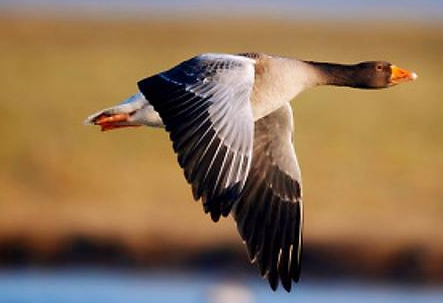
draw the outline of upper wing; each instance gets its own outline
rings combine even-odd
[[[289,292],[291,288],[291,280],[298,281],[300,272],[300,261],[302,241],[302,215],[301,180],[299,168],[292,142],[293,124],[292,111],[290,105],[286,104],[275,112],[255,122],[253,157],[250,172],[242,196],[234,207],[234,217],[237,222],[238,229],[247,246],[250,259],[258,264],[261,274],[267,277],[272,288],[276,290],[280,277],[283,287]]]
[[[174,150],[178,155],[178,162],[184,170],[186,179],[192,186],[195,200],[202,196],[205,212],[210,212],[213,220],[217,221],[221,214],[228,215],[233,203],[238,197],[244,186],[249,171],[251,160],[254,125],[250,99],[254,81],[254,60],[246,57],[218,54],[204,54],[186,61],[171,69],[138,82],[139,89],[160,115],[173,143]]]

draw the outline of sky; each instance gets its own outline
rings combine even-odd
[[[139,13],[147,13],[165,15],[205,15],[260,14],[262,15],[310,17],[338,19],[370,19],[374,18],[397,19],[443,20],[443,0],[305,0],[182,0],[0,0],[0,10],[9,9],[58,13],[81,12],[95,14],[120,13],[124,14]]]

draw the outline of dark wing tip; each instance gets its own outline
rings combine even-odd
[[[279,285],[279,280],[278,275],[274,274],[270,275],[268,275],[268,281],[270,286],[273,291],[276,291]]]
[[[281,280],[282,285],[286,292],[290,293],[291,292],[292,284],[290,279],[289,282],[287,280],[283,279],[282,279]]]

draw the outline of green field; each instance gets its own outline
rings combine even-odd
[[[384,243],[414,243],[443,247],[443,56],[443,28],[399,22],[370,24],[283,21],[258,19],[238,20],[129,20],[40,18],[28,16],[3,16],[0,20],[0,210],[0,236],[25,235],[46,244],[73,233],[120,237],[128,243],[148,245],[158,238],[165,242],[185,241],[187,245],[200,245],[223,241],[241,245],[231,218],[214,225],[203,213],[200,204],[192,202],[191,193],[177,164],[167,135],[163,130],[138,128],[102,133],[96,128],[82,125],[84,118],[96,110],[115,104],[136,92],[136,81],[199,53],[257,51],[312,60],[349,63],[380,58],[416,72],[420,76],[416,82],[398,86],[388,90],[368,91],[329,87],[319,88],[302,93],[293,104],[296,128],[296,147],[303,174],[305,210],[306,240],[333,241],[337,239],[364,240],[370,239]]]

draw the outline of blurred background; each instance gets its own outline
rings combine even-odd
[[[361,1],[357,0],[295,1],[111,0],[17,0],[0,1],[0,302],[238,302],[443,302],[443,84],[443,2],[438,0],[411,1]],[[304,92],[292,103],[295,113],[296,134],[295,143],[303,174],[305,210],[305,249],[301,281],[290,295],[281,290],[274,293],[250,263],[231,217],[214,224],[192,197],[172,150],[167,134],[159,129],[126,129],[102,134],[97,128],[81,125],[86,116],[100,109],[116,104],[136,92],[136,81],[170,67],[185,59],[204,52],[239,52],[256,51],[310,60],[349,63],[382,58],[419,74],[416,82],[380,91],[370,91],[323,87]]]

